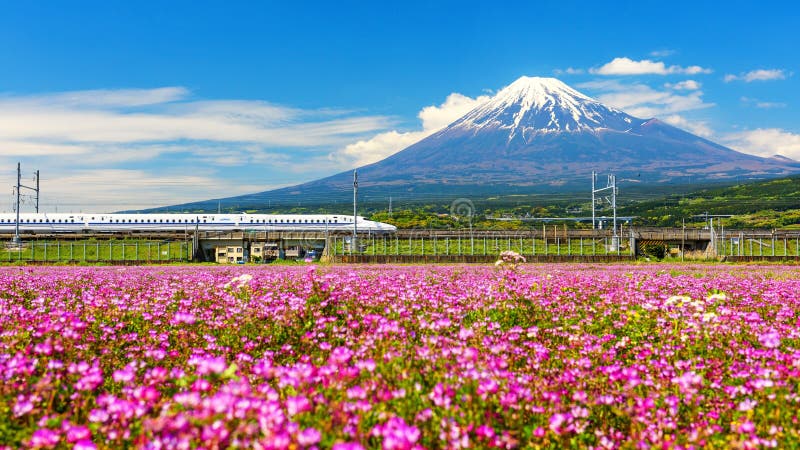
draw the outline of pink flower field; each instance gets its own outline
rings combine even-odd
[[[453,266],[272,267],[0,268],[0,447],[75,448],[335,448],[797,448],[800,444],[798,417],[800,409],[800,270],[775,266],[666,266],[521,265],[514,268]]]

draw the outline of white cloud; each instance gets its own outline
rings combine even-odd
[[[667,57],[673,55],[677,53],[675,50],[667,49],[663,49],[661,50],[656,50],[649,53],[650,56],[657,58],[662,58]]]
[[[786,103],[778,102],[756,102],[756,107],[759,108],[764,109],[783,108],[787,106]]]
[[[598,68],[593,68],[589,70],[590,73],[602,75],[638,75],[653,74],[657,75],[680,74],[685,74],[690,75],[711,73],[711,69],[704,68],[699,66],[693,66],[683,67],[675,65],[670,66],[666,66],[664,62],[645,59],[636,61],[626,57],[618,57]]]
[[[381,133],[369,139],[361,140],[349,145],[338,151],[331,154],[331,160],[345,167],[354,166],[361,166],[373,163],[383,159],[417,142],[430,135],[432,133],[426,131],[400,132],[393,130],[392,131]]]
[[[162,88],[150,90],[82,91],[44,95],[13,97],[8,95],[0,98],[0,134],[5,140],[21,143],[76,145],[83,143],[133,143],[179,141],[248,142],[268,146],[297,147],[341,144],[361,135],[387,128],[390,122],[385,116],[355,116],[326,111],[304,111],[272,105],[262,101],[185,101],[187,90],[180,88]],[[137,107],[148,105],[144,110]]]
[[[65,204],[83,204],[114,211],[150,195],[148,202],[167,204],[189,200],[190,194],[196,199],[219,197],[264,190],[271,186],[297,183],[320,174],[319,167],[310,163],[324,157],[332,150],[390,128],[394,121],[387,117],[327,109],[304,110],[253,100],[195,100],[187,89],[178,86],[152,89],[95,90],[26,95],[0,94],[0,167],[12,167],[20,160],[26,168],[41,170],[43,182],[58,176],[62,183],[81,183],[88,180],[85,174],[100,176],[111,174],[108,188],[99,189],[90,183],[88,187],[60,184],[43,185],[43,196],[55,199],[70,190],[78,193]],[[10,186],[15,179],[10,170],[0,173],[0,185]],[[134,181],[140,176],[160,187],[150,192]],[[205,171],[207,175],[201,181],[191,177]],[[157,183],[163,177],[174,180]]]
[[[0,104],[4,107],[14,106],[26,109],[41,109],[98,108],[130,108],[161,104],[179,101],[185,99],[191,94],[187,88],[174,86],[150,89],[119,89],[115,90],[105,89],[62,92],[21,96],[5,95],[0,97]]]
[[[433,134],[461,117],[481,103],[488,100],[490,96],[480,96],[473,98],[457,93],[451,93],[441,105],[433,105],[425,107],[419,112],[418,116],[422,123],[422,130],[405,132],[392,131],[381,133],[369,139],[362,140],[346,146],[342,149],[330,155],[331,159],[341,164],[360,166],[376,162],[397,152]]]
[[[584,69],[569,67],[565,69],[556,69],[554,70],[554,74],[559,75],[565,75],[563,74],[572,75],[577,75],[585,73]]]
[[[761,109],[768,109],[783,108],[787,106],[787,103],[777,102],[771,102],[763,101],[753,98],[741,96],[741,101],[746,104],[754,106]]]
[[[600,93],[595,97],[602,102],[622,110],[634,116],[642,118],[663,117],[679,113],[713,107],[714,103],[707,103],[702,99],[703,93],[700,89],[684,93],[680,93],[670,90],[656,90],[647,85],[639,83],[623,83],[617,80],[600,80],[579,84],[578,87],[592,89]]]
[[[769,128],[767,129],[759,129],[733,133],[723,137],[723,141],[730,147],[743,152],[759,156],[766,157],[777,155],[781,155],[796,160],[800,160],[800,134],[796,134],[791,132],[776,128]]]
[[[59,110],[50,109],[40,110],[7,108],[0,104],[0,135],[7,139],[46,142],[67,142],[71,143],[92,142],[118,143],[193,140],[225,142],[253,142],[265,145],[295,147],[335,144],[352,140],[353,136],[386,128],[389,123],[384,117],[349,117],[329,119],[312,122],[297,122],[294,117],[282,117],[280,121],[257,121],[261,106],[255,105],[256,112],[243,110],[238,115],[224,115],[200,110],[181,113],[162,111],[154,113],[127,113],[123,111],[108,111],[79,109]]]
[[[679,90],[697,90],[701,88],[701,83],[694,80],[686,80],[676,83],[665,83],[665,87],[670,89]]]
[[[792,73],[788,72],[784,69],[759,69],[736,75],[730,74],[726,74],[723,79],[726,82],[730,82],[740,80],[748,83],[756,81],[782,80],[792,75]]]
[[[713,131],[705,121],[695,121],[689,120],[678,114],[673,114],[662,118],[663,121],[676,127],[683,129],[701,137],[710,138],[714,135]]]
[[[212,193],[223,193],[228,196],[257,192],[270,186],[258,183],[242,183],[234,178],[228,179],[216,177],[211,169],[189,172],[173,169],[163,172],[138,169],[94,169],[69,171],[42,177],[41,188],[43,193],[41,206],[43,210],[65,212],[91,211],[96,212],[148,208],[208,199],[215,197]],[[87,203],[87,198],[91,198],[91,203]]]

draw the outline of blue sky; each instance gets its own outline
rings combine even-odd
[[[0,5],[0,160],[0,183],[12,186],[16,161],[21,161],[27,178],[34,169],[42,170],[42,203],[48,211],[109,210],[163,205],[254,192],[314,179],[382,158],[439,129],[520,76],[554,76],[585,93],[642,118],[656,117],[741,151],[763,155],[781,154],[800,160],[800,38],[796,29],[800,8],[789,2],[629,2],[601,3],[521,2],[240,2],[55,1],[49,2],[6,2]],[[0,208],[10,210],[10,194]]]

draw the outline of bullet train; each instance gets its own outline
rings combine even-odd
[[[19,213],[19,232],[30,233],[103,232],[189,231],[196,230],[205,231],[318,231],[353,231],[353,216],[341,215],[283,215],[261,214],[110,214],[75,213]],[[358,215],[356,224],[358,231],[379,234],[396,232],[396,227],[385,223],[368,220]],[[14,233],[16,224],[16,213],[0,213],[0,233]]]

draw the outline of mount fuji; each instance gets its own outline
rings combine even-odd
[[[554,78],[522,77],[445,128],[385,159],[358,169],[361,191],[377,198],[392,195],[414,197],[478,194],[542,193],[587,191],[592,171],[616,174],[618,179],[634,180],[641,184],[682,184],[742,179],[776,177],[800,172],[800,163],[783,157],[765,158],[741,153],[667,124],[657,119],[639,119],[586,96]],[[225,203],[234,203],[242,206],[291,201],[307,203],[313,199],[321,200],[346,199],[352,188],[352,172],[348,171],[293,187],[225,199]]]

